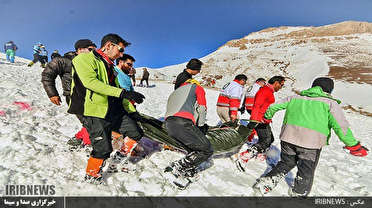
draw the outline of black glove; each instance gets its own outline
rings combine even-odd
[[[203,134],[206,135],[208,131],[209,127],[207,124],[202,125],[204,126],[198,126],[198,127]]]
[[[245,107],[244,106],[238,109],[238,111],[242,114],[246,113],[245,112]]]
[[[145,96],[140,93],[133,91],[127,91],[123,90],[120,95],[120,99],[126,99],[133,100],[137,103],[139,104],[142,103],[145,98]]]

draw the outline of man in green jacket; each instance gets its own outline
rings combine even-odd
[[[105,160],[110,157],[110,153],[113,151],[112,144],[111,132],[115,130],[122,134],[126,130],[122,128],[123,124],[123,117],[126,117],[126,112],[123,105],[123,99],[133,100],[137,103],[142,103],[145,97],[141,94],[134,91],[127,91],[119,87],[119,84],[114,72],[114,60],[123,56],[124,48],[130,44],[116,34],[107,34],[101,41],[101,48],[89,53],[80,54],[73,59],[71,94],[71,101],[69,107],[68,112],[74,114],[83,115],[83,122],[90,136],[93,149],[86,168],[86,180],[93,183],[101,183],[102,179],[101,170]]]
[[[296,166],[298,169],[293,188],[289,189],[289,194],[293,196],[305,196],[309,194],[313,183],[314,174],[319,158],[322,147],[328,144],[332,128],[341,141],[346,145],[345,149],[349,150],[352,155],[362,157],[367,155],[368,150],[355,139],[350,129],[350,125],[347,121],[340,106],[340,101],[330,96],[334,86],[334,83],[332,79],[325,77],[321,77],[314,80],[311,88],[303,91],[298,95],[290,96],[270,106],[265,114],[265,119],[271,119],[277,111],[286,109],[280,136],[281,142],[281,159],[273,169],[263,177],[262,176],[252,188],[259,190],[263,195],[272,190],[287,173]]]

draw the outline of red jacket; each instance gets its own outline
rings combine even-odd
[[[239,108],[241,99],[243,92],[243,86],[239,83],[238,79],[233,81],[225,85],[222,89],[217,101],[217,106],[224,107],[228,107],[231,115],[237,115],[237,112]]]
[[[275,102],[274,91],[274,89],[272,85],[270,84],[268,84],[260,88],[255,97],[251,115],[250,120],[261,122],[263,121],[264,115],[267,109],[271,104]]]

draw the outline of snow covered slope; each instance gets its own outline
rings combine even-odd
[[[258,77],[269,78],[275,75],[283,75],[288,77],[287,85],[289,91],[284,93],[287,95],[292,91],[302,90],[310,86],[315,77],[322,76],[328,76],[336,79],[336,86],[333,95],[340,98],[345,106],[349,106],[356,110],[372,115],[372,68],[372,23],[351,21],[318,27],[288,27],[270,28],[250,34],[240,39],[229,41],[214,52],[200,59],[205,63],[201,74],[197,78],[206,82],[208,78],[214,79],[219,76],[223,78],[216,80],[216,87],[221,87],[226,83],[232,80],[235,75],[243,73],[249,77],[249,83],[254,82]],[[186,63],[170,66],[159,69],[150,70],[150,73],[160,78],[171,80],[185,68]]]
[[[66,113],[67,107],[64,103],[59,107],[50,103],[42,87],[41,80],[41,69],[38,64],[30,68],[26,66],[28,61],[17,57],[15,64],[10,64],[5,61],[4,54],[0,54],[0,162],[0,195],[4,194],[5,184],[55,184],[57,195],[135,196],[253,196],[252,186],[257,178],[267,170],[268,166],[265,162],[253,161],[247,173],[238,172],[229,158],[224,156],[214,157],[213,166],[202,172],[199,181],[194,183],[186,190],[182,191],[175,189],[165,181],[161,175],[164,168],[171,162],[182,157],[181,153],[168,151],[156,152],[148,158],[131,165],[130,173],[118,173],[106,176],[108,185],[93,185],[82,182],[88,157],[84,150],[73,152],[68,151],[66,143],[80,128],[80,123],[74,116]],[[372,159],[370,155],[364,158],[353,157],[342,150],[342,143],[333,135],[331,139],[331,145],[324,148],[322,152],[311,195],[330,196],[372,196],[372,191]],[[164,115],[167,98],[173,89],[172,85],[162,82],[157,82],[155,88],[143,88],[137,87],[136,90],[146,95],[146,101],[138,107],[139,111],[159,118]],[[355,135],[366,147],[372,147],[372,118],[347,110],[346,117],[350,122]],[[218,92],[213,90],[207,90],[208,116],[208,125],[215,125],[218,121],[215,106]],[[283,114],[279,114],[274,118],[273,129],[276,138],[275,147],[269,154],[273,161],[278,161],[279,147],[278,135]],[[288,188],[287,182],[281,182],[270,196],[286,196]],[[290,174],[287,180],[290,184],[293,180],[294,174]],[[58,89],[61,89],[60,82],[57,81]],[[279,96],[284,96],[284,92],[292,90],[287,89]]]

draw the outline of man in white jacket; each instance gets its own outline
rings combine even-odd
[[[238,118],[237,114],[240,104],[242,97],[244,86],[245,85],[247,80],[247,76],[243,74],[240,74],[235,77],[233,81],[226,84],[222,89],[218,98],[217,105],[217,113],[223,123],[230,122],[234,122]]]

